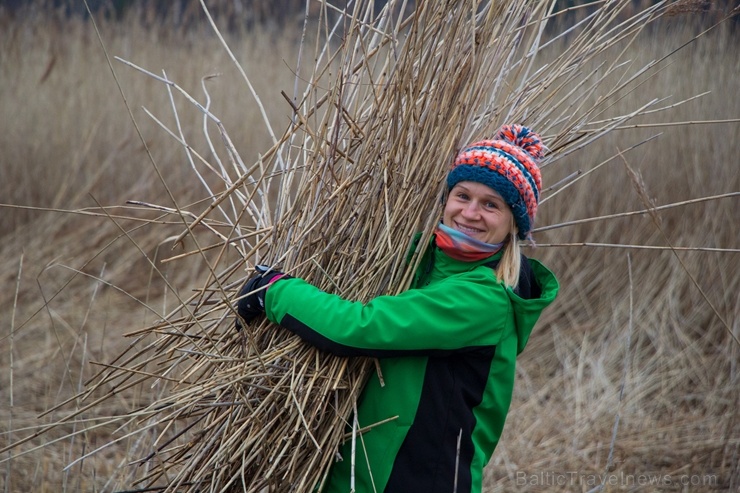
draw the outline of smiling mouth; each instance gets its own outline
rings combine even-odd
[[[483,230],[476,228],[466,226],[459,223],[455,222],[456,229],[459,231],[468,235],[475,235],[483,232]]]

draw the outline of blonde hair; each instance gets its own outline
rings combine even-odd
[[[506,286],[514,289],[518,286],[521,263],[521,258],[520,245],[518,237],[518,231],[512,214],[511,225],[511,229],[509,237],[506,242],[501,259],[496,269],[496,276],[499,282],[501,282]]]

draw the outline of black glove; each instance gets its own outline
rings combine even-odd
[[[270,270],[269,267],[259,265],[255,267],[257,273],[245,283],[238,296],[240,298],[237,303],[237,311],[240,318],[236,319],[235,324],[237,331],[242,328],[240,317],[245,322],[249,324],[258,317],[264,313],[266,287],[278,277],[285,278],[292,277],[276,270]]]

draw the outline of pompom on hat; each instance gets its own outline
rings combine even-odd
[[[476,142],[464,148],[456,157],[447,176],[448,189],[452,189],[458,182],[469,181],[481,183],[498,192],[511,209],[514,217],[520,239],[525,239],[531,231],[536,213],[542,187],[540,171],[538,165],[544,154],[545,148],[539,135],[528,128],[517,124],[503,125],[493,139]]]

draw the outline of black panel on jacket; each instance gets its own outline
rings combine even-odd
[[[456,468],[457,472],[457,493],[469,492],[473,486],[470,468],[474,451],[472,433],[476,425],[473,409],[481,403],[495,349],[493,345],[471,353],[460,353],[444,357],[429,357],[418,409],[415,419],[395,459],[390,477],[384,491],[390,493],[422,492],[427,493],[449,493],[454,491]]]

